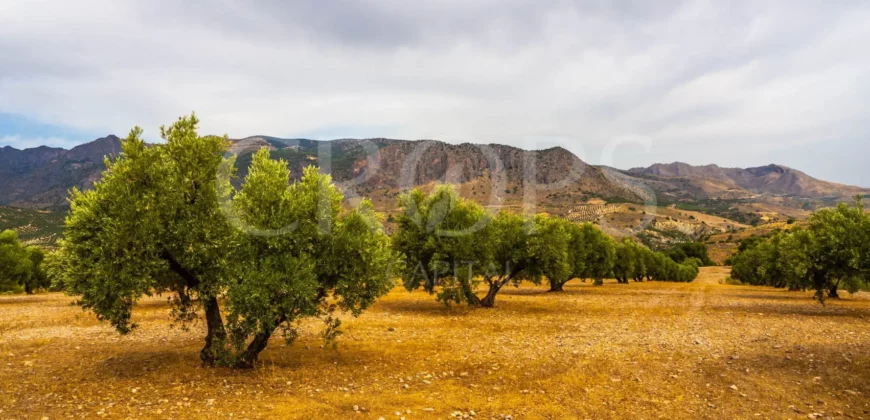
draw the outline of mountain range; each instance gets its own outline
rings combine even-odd
[[[451,144],[433,140],[343,139],[328,141],[254,136],[231,141],[230,151],[238,155],[239,179],[244,179],[253,152],[263,147],[271,149],[273,157],[287,160],[293,174],[298,175],[305,165],[325,166],[351,199],[356,196],[370,197],[381,210],[393,208],[397,194],[407,188],[441,182],[458,183],[462,195],[487,205],[520,206],[534,193],[535,204],[553,213],[563,213],[575,205],[594,201],[639,203],[653,199],[660,204],[709,200],[745,200],[768,201],[797,206],[810,202],[827,202],[843,200],[855,195],[870,193],[868,189],[819,180],[795,169],[773,164],[754,168],[723,168],[716,165],[695,166],[678,162],[624,170],[587,164],[566,149],[558,148],[530,151],[504,145]],[[0,148],[0,204],[31,209],[65,208],[67,191],[73,187],[90,188],[105,168],[103,158],[120,154],[120,138],[110,135],[68,150],[43,146],[22,151],[8,146]]]
[[[7,146],[0,148],[0,204],[33,209],[53,208],[66,206],[67,191],[74,186],[83,189],[90,188],[100,177],[101,172],[105,169],[104,156],[112,156],[120,153],[120,139],[113,134],[75,147],[69,150],[43,146],[21,150]]]

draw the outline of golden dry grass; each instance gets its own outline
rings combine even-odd
[[[553,294],[533,285],[504,291],[496,309],[444,308],[427,295],[397,289],[358,319],[347,320],[337,348],[322,347],[314,323],[306,324],[298,343],[286,348],[277,337],[263,354],[263,365],[254,371],[199,368],[197,354],[203,333],[201,324],[186,332],[168,327],[166,302],[158,298],[144,300],[134,315],[141,328],[125,338],[70,304],[70,298],[57,294],[0,297],[0,418],[281,418],[376,418],[395,419],[449,418],[456,411],[481,418],[663,418],[805,418],[813,412],[836,418],[870,416],[870,298],[861,293],[821,307],[806,294],[759,287],[722,285],[728,269],[707,267],[693,284],[633,283],[625,286],[610,282],[599,288],[574,280],[563,293]]]

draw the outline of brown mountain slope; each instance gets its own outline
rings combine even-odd
[[[0,185],[0,204],[39,209],[66,206],[67,191],[72,187],[90,188],[105,168],[103,156],[120,154],[120,138],[111,135],[67,150],[42,146],[30,149],[20,150],[7,146],[0,149],[0,177],[3,181]]]
[[[866,194],[870,189],[851,186],[819,180],[797,170],[785,166],[773,164],[754,168],[723,168],[716,165],[695,166],[680,162],[666,164],[655,164],[647,168],[634,168],[628,171],[629,174],[644,177],[656,182],[663,182],[668,185],[680,184],[683,189],[687,183],[708,198],[747,198],[759,195],[772,196],[786,196],[806,198],[847,197],[859,194]]]
[[[785,206],[799,205],[803,202],[788,197],[810,198],[847,197],[870,190],[817,180],[797,170],[777,165],[745,169],[720,167],[715,165],[695,166],[682,163],[660,164],[626,171],[587,164],[565,149],[557,148],[535,151],[528,151],[505,145],[450,144],[433,140],[345,139],[323,141],[256,136],[232,141],[231,151],[238,154],[239,180],[246,174],[252,153],[262,147],[271,148],[273,157],[287,160],[294,176],[298,176],[305,165],[317,165],[330,172],[350,198],[371,197],[382,210],[394,207],[396,195],[402,190],[443,181],[458,184],[463,195],[485,205],[509,206],[536,205],[538,210],[562,214],[577,205],[598,198],[611,202],[641,202],[655,198],[660,202],[693,201],[715,198],[721,199],[790,200]],[[39,209],[65,206],[67,191],[72,187],[89,188],[104,169],[103,156],[120,153],[120,140],[112,135],[68,150],[46,147],[18,150],[7,146],[0,149],[0,204]]]
[[[263,147],[271,148],[273,157],[287,160],[294,176],[299,176],[305,166],[316,165],[331,173],[350,197],[370,197],[383,209],[394,207],[396,195],[402,190],[442,182],[458,184],[463,195],[486,205],[519,205],[525,202],[543,206],[543,210],[559,212],[592,198],[602,198],[612,201],[641,201],[626,185],[606,177],[601,168],[587,164],[565,149],[558,148],[536,151],[528,151],[505,145],[450,144],[429,140],[413,141],[384,139],[319,141],[303,139],[280,139],[264,135],[231,141],[230,152],[238,154],[239,183],[246,173],[253,152]],[[0,187],[0,204],[35,209],[65,207],[68,190],[73,187],[90,188],[104,170],[103,157],[120,153],[120,140],[113,135],[68,150],[44,147],[22,150],[6,147],[0,149],[0,176],[5,181]]]
[[[395,197],[399,191],[440,182],[447,182],[459,185],[462,195],[486,205],[519,205],[528,199],[550,211],[563,212],[576,203],[598,197],[618,201],[641,201],[640,197],[624,185],[605,176],[601,168],[587,164],[563,148],[529,151],[503,145],[450,144],[432,140],[411,141],[384,139],[342,139],[328,142],[292,139],[286,140],[260,136],[234,140],[231,150],[242,152],[237,160],[241,179],[245,174],[252,150],[265,144],[272,149],[272,157],[287,159],[294,175],[300,174],[303,167],[312,164],[327,168],[337,182],[341,183],[350,196],[360,195],[372,198],[378,207],[386,209],[395,206]]]

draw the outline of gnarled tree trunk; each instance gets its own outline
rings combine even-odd
[[[206,297],[201,295],[199,299],[204,299],[205,314],[207,327],[207,335],[205,339],[205,344],[200,353],[200,358],[204,366],[214,366],[219,350],[225,343],[227,337],[220,311],[218,301],[216,296],[210,296]],[[179,286],[178,292],[180,301],[189,303],[190,299],[188,293],[185,289],[198,289],[201,284],[200,279],[194,274],[181,265],[168,250],[164,249],[161,252],[161,257],[169,266],[170,270],[177,274],[184,280],[184,284]]]
[[[200,358],[204,366],[214,366],[221,347],[225,345],[227,337],[220,311],[218,301],[216,297],[208,297],[205,302],[205,312],[207,328],[207,335],[205,339],[205,344],[200,353]]]
[[[270,328],[265,328],[255,335],[253,339],[249,344],[245,351],[239,356],[234,366],[236,368],[253,368],[254,364],[257,362],[259,354],[266,348],[269,340],[277,327],[286,320],[286,316],[282,313]]]
[[[471,306],[481,306],[481,301],[479,297],[473,291],[469,282],[464,281],[460,280],[460,284],[461,290],[465,298],[468,305]]]
[[[489,308],[494,307],[495,299],[496,296],[501,287],[496,280],[496,282],[490,283],[488,292],[482,300],[480,300],[480,306]]]
[[[839,281],[838,281],[832,285],[829,290],[828,297],[829,298],[840,298],[839,294],[838,293],[838,287]]]

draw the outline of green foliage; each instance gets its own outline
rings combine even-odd
[[[696,278],[699,272],[698,268],[704,264],[700,258],[682,255],[683,259],[678,263],[665,253],[659,252],[654,252],[647,248],[640,245],[628,238],[624,238],[616,247],[616,255],[613,273],[619,283],[629,283],[629,280],[641,281],[645,278],[649,280],[664,281],[691,282]],[[704,250],[706,255],[706,246]]]
[[[604,278],[610,275],[614,265],[616,256],[615,245],[612,239],[591,223],[584,223],[577,229],[572,230],[571,252],[574,256],[574,268],[573,277],[585,279],[590,277],[597,284],[602,284]]]
[[[786,233],[775,234],[766,240],[745,241],[732,259],[732,277],[746,283],[779,287],[788,287],[793,290],[815,290],[817,298],[823,302],[826,297],[838,297],[838,288],[844,288],[852,292],[870,283],[870,217],[864,212],[862,201],[856,198],[853,207],[842,203],[836,207],[818,210],[811,215],[806,229],[794,229]]]
[[[29,294],[49,286],[43,264],[45,253],[40,248],[33,246],[27,246],[21,243],[15,231],[11,230],[5,230],[0,233],[0,292],[23,291]]]
[[[561,286],[573,278],[578,256],[577,250],[571,247],[572,239],[576,237],[577,227],[574,223],[562,218],[554,218],[543,215],[537,215],[532,219],[534,223],[528,242],[529,278],[536,283],[545,278],[549,281],[552,290],[561,290]]]
[[[474,288],[487,267],[482,262],[489,261],[488,246],[492,232],[490,224],[491,218],[477,203],[461,199],[450,185],[440,185],[427,197],[419,188],[399,196],[399,206],[402,211],[397,218],[398,229],[393,239],[394,250],[405,255],[405,262],[400,273],[407,290],[413,290],[422,286],[428,293],[437,293],[437,299],[446,304],[452,303],[478,305],[480,300],[474,293]]]
[[[707,245],[700,242],[685,242],[677,245],[666,251],[666,254],[677,263],[681,263],[690,258],[696,258],[701,262],[700,266],[710,266],[715,265],[708,255]]]
[[[294,337],[293,323],[305,317],[318,316],[327,323],[326,336],[333,337],[339,323],[332,312],[343,309],[357,315],[393,285],[388,273],[393,260],[388,241],[368,202],[340,217],[341,194],[328,177],[309,167],[298,182],[291,186],[285,161],[271,161],[267,150],[256,153],[241,191],[235,193],[230,183],[234,172],[234,157],[224,158],[228,142],[222,137],[199,137],[196,131],[198,120],[193,114],[160,131],[166,143],[146,146],[137,127],[122,143],[122,154],[114,161],[106,161],[107,170],[91,192],[73,190],[62,248],[50,258],[50,271],[66,292],[79,296],[79,304],[125,333],[134,328],[132,309],[141,296],[168,292],[172,297],[172,318],[183,326],[204,311],[208,330],[201,356],[205,364],[219,363],[242,367],[252,365],[276,328],[284,328],[287,337]],[[221,314],[218,298],[225,300],[226,323]]]
[[[635,242],[628,238],[624,238],[616,247],[616,254],[615,263],[613,267],[613,272],[619,283],[628,283],[628,279],[634,279],[637,272],[644,271],[642,266],[644,261],[640,254],[640,248]]]
[[[218,210],[218,170],[225,161],[222,156],[226,146],[226,139],[216,137],[199,137],[196,133],[197,118],[192,116],[180,119],[168,128],[160,127],[165,144],[147,146],[141,136],[142,130],[136,126],[122,143],[122,152],[115,161],[106,161],[107,169],[92,190],[83,192],[73,189],[70,195],[71,208],[65,223],[65,231],[55,268],[55,281],[62,283],[67,292],[79,296],[82,307],[93,311],[99,319],[108,321],[122,334],[136,327],[131,321],[132,308],[141,296],[156,293],[174,293],[173,314],[178,322],[193,320],[197,305],[205,304],[218,296],[231,279],[229,256],[233,237],[232,228]]]

